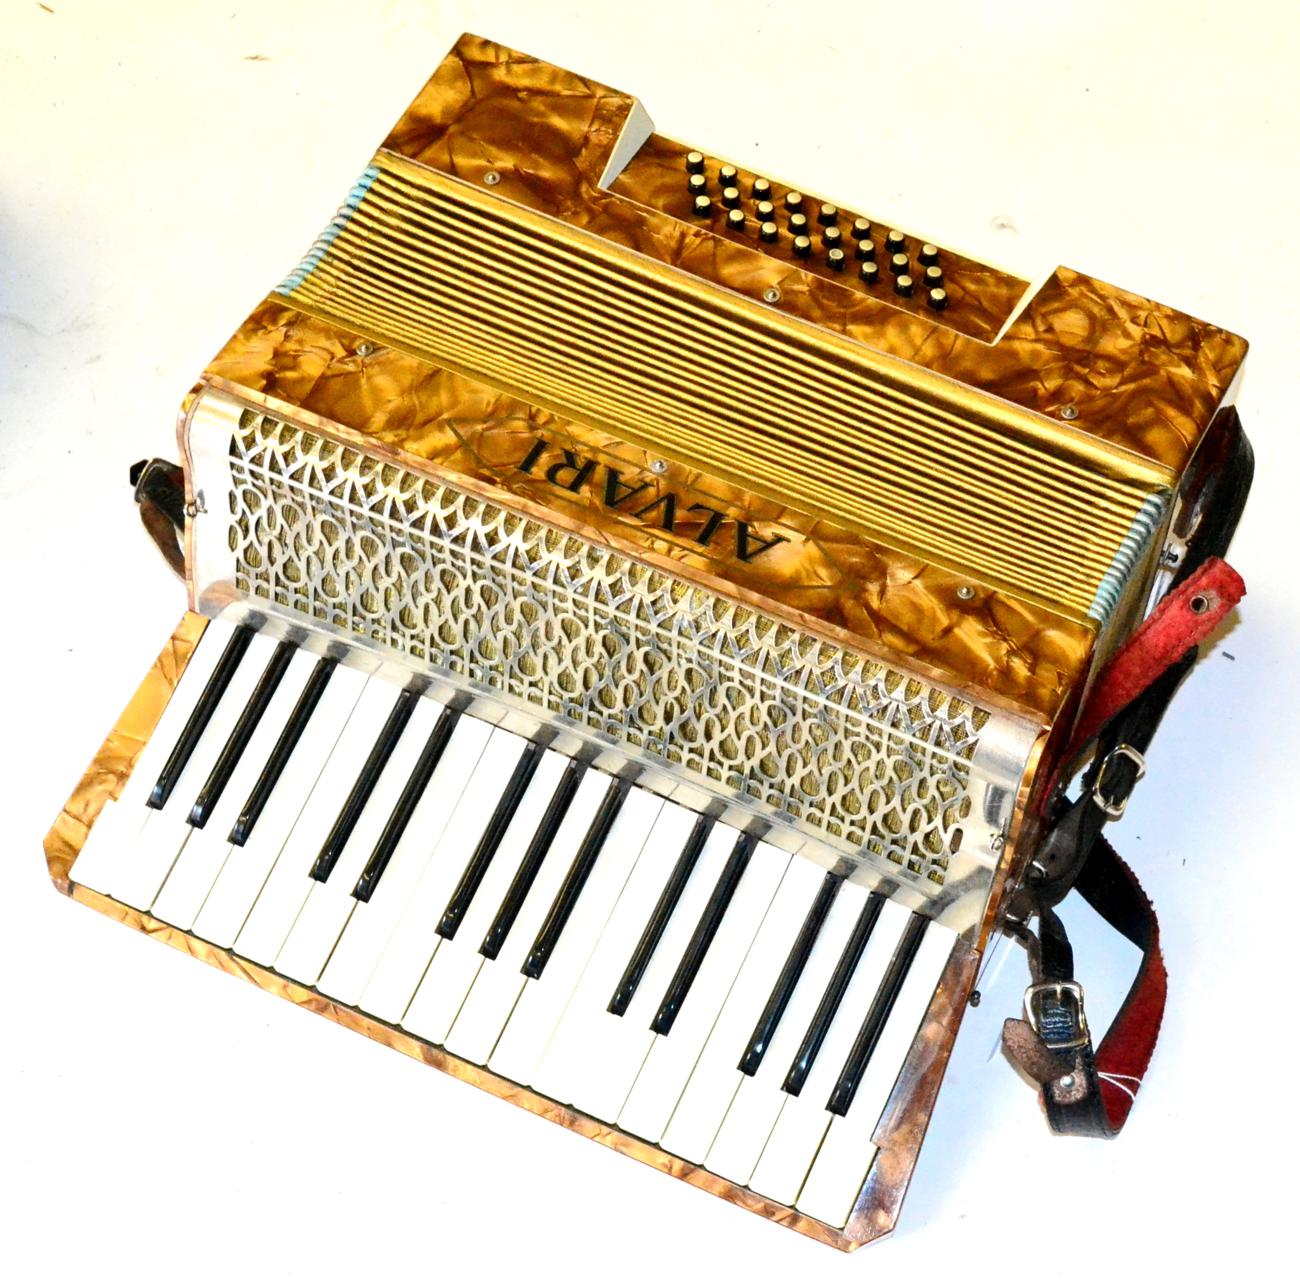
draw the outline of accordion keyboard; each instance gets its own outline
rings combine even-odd
[[[121,794],[97,820],[72,871],[73,880],[489,1070],[836,1228],[846,1222],[873,1161],[872,1137],[956,938],[950,930],[807,860],[639,787],[634,776],[605,772],[402,684],[220,619],[209,625]]]

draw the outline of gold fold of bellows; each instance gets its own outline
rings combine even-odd
[[[1082,622],[1147,500],[1175,483],[1169,469],[1077,432],[1071,432],[929,373],[705,284],[684,273],[502,201],[492,193],[382,152],[374,161],[379,174],[313,269],[288,297],[296,304],[492,382],[505,390],[749,489],[1009,592]]]

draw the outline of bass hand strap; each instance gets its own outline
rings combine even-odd
[[[1121,817],[1135,786],[1146,772],[1145,754],[1169,702],[1197,657],[1197,647],[1245,594],[1244,582],[1224,561],[1212,556],[1167,596],[1115,656],[1102,675],[1065,759],[1069,761],[1095,739],[1097,749],[1078,798],[1063,806],[1031,865],[1029,874],[1009,913],[1013,931],[1027,947],[1032,981],[1025,994],[1024,1017],[1005,1020],[1002,1042],[1011,1061],[1038,1085],[1049,1126],[1058,1134],[1112,1137],[1123,1127],[1154,1050],[1164,1011],[1167,981],[1154,909],[1135,876],[1102,834],[1104,825]],[[1140,949],[1143,961],[1122,1008],[1095,1052],[1086,1016],[1083,989],[1075,977],[1072,948],[1053,907],[1076,888],[1099,915]],[[1037,916],[1037,937],[1025,924]]]

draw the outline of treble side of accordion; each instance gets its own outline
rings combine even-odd
[[[257,619],[326,653],[335,643],[472,704],[477,714],[591,760],[635,761],[643,785],[887,894],[962,935],[876,1138],[883,1155],[845,1228],[817,1223],[542,1099],[515,1100],[844,1249],[892,1228],[981,952],[1033,845],[1047,780],[1092,676],[1141,617],[1192,493],[1198,448],[1230,405],[1246,344],[1231,334],[1063,268],[1032,296],[1023,280],[823,204],[821,225],[847,228],[805,257],[791,225],[791,187],[708,162],[656,133],[636,99],[469,35],[430,79],[302,262],[234,334],[186,401],[178,428],[186,475],[188,588],[195,613]],[[132,923],[398,1047],[515,1098],[509,1084],[139,913]],[[67,887],[83,829],[130,768],[118,736],[51,833],[51,871]],[[155,673],[131,715],[146,721],[167,680]],[[201,624],[192,618],[176,637],[182,653]]]

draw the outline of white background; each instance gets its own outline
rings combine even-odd
[[[999,4],[605,3],[178,3],[0,0],[0,482],[4,584],[0,802],[6,848],[0,952],[4,999],[0,1068],[0,1255],[11,1276],[373,1277],[428,1275],[831,1276],[1197,1274],[1264,1263],[1294,1231],[1294,975],[1289,944],[1295,879],[1296,533],[1300,255],[1296,252],[1300,21],[1289,3],[1002,0]],[[1254,499],[1233,553],[1251,594],[1180,696],[1118,838],[1161,908],[1172,993],[1164,1038],[1128,1131],[1114,1144],[1049,1138],[1030,1092],[989,1049],[1024,980],[1016,957],[965,1028],[896,1238],[846,1259],[271,998],[54,895],[45,879],[40,839],[185,603],[138,526],[125,476],[135,458],[174,454],[174,411],[206,360],[300,254],[454,38],[466,28],[638,94],[660,130],[1036,278],[1063,262],[1241,332],[1254,343],[1240,406],[1261,460]],[[1082,960],[1102,1011],[1133,958],[1103,941]]]

